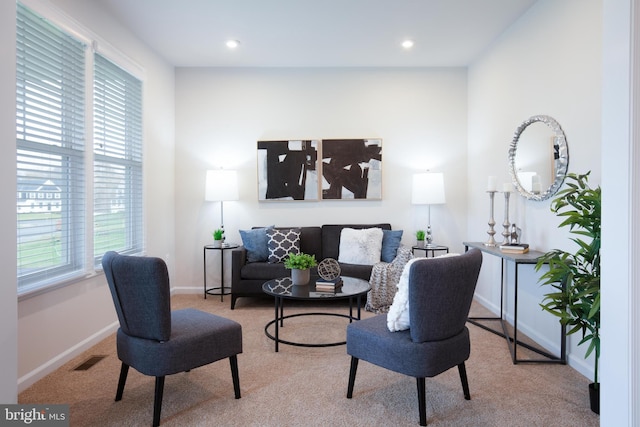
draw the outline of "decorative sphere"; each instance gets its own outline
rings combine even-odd
[[[327,258],[318,264],[317,270],[320,277],[325,280],[331,281],[339,277],[341,272],[340,265],[335,259]]]

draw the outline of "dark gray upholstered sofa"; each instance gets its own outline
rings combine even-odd
[[[290,275],[290,271],[286,269],[282,263],[256,262],[247,262],[247,250],[241,246],[232,252],[231,309],[234,309],[236,301],[239,297],[247,297],[266,296],[262,291],[262,285],[269,280]],[[298,227],[301,231],[300,238],[300,249],[303,253],[315,255],[317,261],[319,262],[326,258],[332,258],[338,260],[341,233],[343,228],[363,229],[376,227],[385,230],[391,230],[391,225],[387,223],[381,224],[334,224],[318,226]],[[341,263],[341,275],[369,280],[373,266],[369,265],[347,264]],[[282,229],[293,227],[275,227]],[[316,273],[315,268],[312,273]]]

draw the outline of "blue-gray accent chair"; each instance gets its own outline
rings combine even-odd
[[[470,400],[465,364],[470,354],[469,331],[465,325],[472,301],[482,261],[482,253],[475,248],[459,256],[419,260],[410,265],[409,282],[409,331],[389,332],[386,314],[380,315],[349,324],[347,328],[347,353],[352,356],[347,393],[347,398],[352,398],[359,358],[387,369],[417,378],[420,426],[426,426],[426,405],[425,378],[435,376],[453,367],[458,367],[465,399]]]
[[[165,262],[161,258],[126,256],[110,251],[103,256],[102,263],[120,324],[117,334],[117,354],[122,363],[115,401],[121,400],[128,372],[130,366],[142,373],[156,378],[153,417],[153,426],[159,425],[165,376],[193,369],[229,357],[236,400],[241,397],[237,361],[237,355],[242,352],[242,334],[241,325],[234,321],[195,309],[184,309],[171,311],[169,277]]]

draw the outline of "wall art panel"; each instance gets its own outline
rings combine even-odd
[[[318,164],[319,140],[287,140],[283,141],[258,141],[257,145],[258,163],[258,201],[304,200],[309,201],[319,199],[319,177]]]
[[[322,191],[321,198],[325,200],[380,200],[382,196],[382,139],[329,139],[322,141],[322,178],[321,187]]]

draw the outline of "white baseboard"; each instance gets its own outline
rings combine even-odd
[[[203,290],[202,286],[197,287],[193,286],[191,287],[172,287],[170,291],[172,295],[179,294],[203,294]]]
[[[119,326],[119,322],[114,322],[91,336],[41,365],[18,379],[18,393],[23,391],[36,382],[57,369],[72,359],[101,341],[116,331]]]

